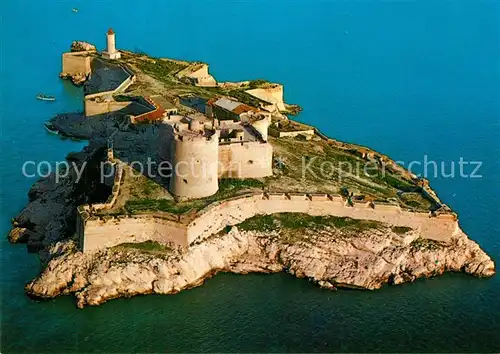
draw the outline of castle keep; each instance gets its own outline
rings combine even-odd
[[[178,197],[191,198],[202,198],[215,194],[218,189],[218,178],[258,178],[272,175],[272,147],[267,140],[267,130],[271,122],[270,114],[253,113],[242,115],[242,121],[210,119],[203,115],[195,115],[188,117],[173,115],[164,118],[160,127],[159,155],[161,159],[170,163],[173,169],[169,187],[171,193]]]

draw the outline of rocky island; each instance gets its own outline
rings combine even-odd
[[[74,41],[70,52],[62,54],[62,76],[84,87],[84,112],[59,114],[49,122],[62,136],[89,140],[83,151],[68,154],[66,168],[36,182],[29,192],[29,203],[14,219],[9,241],[27,244],[29,251],[38,253],[42,264],[41,274],[25,286],[26,294],[38,298],[52,298],[62,294],[75,294],[78,307],[97,305],[114,298],[144,294],[171,294],[202,284],[204,280],[218,272],[287,272],[298,277],[305,277],[325,288],[377,289],[386,284],[399,284],[452,271],[486,277],[495,274],[495,263],[461,230],[456,213],[443,203],[425,180],[404,169],[387,156],[366,147],[330,139],[315,128],[288,118],[300,111],[300,107],[283,102],[283,86],[263,80],[220,83],[211,75],[207,64],[152,57],[115,48],[115,32],[110,29],[106,35],[107,49],[99,53],[92,44]]]

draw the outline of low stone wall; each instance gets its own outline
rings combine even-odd
[[[85,115],[88,117],[103,114],[120,111],[125,109],[134,102],[122,102],[110,101],[98,102],[94,100],[86,99],[84,105]]]
[[[419,213],[403,210],[397,205],[381,203],[355,203],[353,207],[347,206],[345,200],[340,195],[318,194],[297,194],[279,193],[273,194],[260,193],[245,195],[215,203],[198,212],[191,221],[183,222],[181,217],[177,223],[171,213],[160,213],[102,218],[90,217],[86,210],[82,210],[82,215],[86,215],[88,219],[83,218],[80,227],[82,231],[82,247],[84,251],[91,251],[128,242],[142,242],[150,240],[162,243],[173,242],[183,247],[202,240],[222,230],[228,226],[236,225],[256,215],[288,212],[293,213],[304,213],[315,216],[326,215],[384,222],[390,225],[410,227],[419,231],[422,237],[447,242],[459,229],[458,223],[454,214],[442,214],[432,217],[427,213]]]
[[[130,75],[129,69],[126,69],[122,67],[123,71],[129,75],[123,82],[121,82],[119,86],[113,90],[100,92],[95,93],[86,95],[84,99],[94,99],[98,97],[112,96],[113,95],[123,91],[127,89],[131,84],[135,82],[136,78],[136,76],[134,75]]]
[[[92,217],[92,214],[96,211],[111,208],[115,204],[120,192],[120,189],[123,176],[123,165],[120,163],[115,163],[111,166],[115,171],[113,184],[112,188],[112,192],[105,203],[100,203],[91,205],[82,205],[77,208],[76,233],[80,242],[80,247],[84,250],[88,250],[88,246],[86,246],[86,238],[88,229],[90,226],[89,221]],[[94,241],[90,241],[91,246]]]
[[[315,134],[315,130],[313,129],[297,131],[287,131],[289,132],[282,131],[278,131],[280,130],[274,128],[270,128],[269,131],[269,135],[279,138],[290,137],[296,137],[300,135],[307,136],[312,136]]]
[[[133,102],[115,102],[112,96],[118,93],[125,91],[130,85],[136,81],[136,76],[128,67],[121,65],[122,69],[128,76],[116,89],[109,91],[95,93],[86,95],[84,99],[84,110],[87,117],[96,115],[109,113],[118,111],[123,109],[130,105]]]

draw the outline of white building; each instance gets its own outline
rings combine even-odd
[[[121,58],[121,54],[120,52],[116,50],[115,39],[115,35],[114,31],[110,28],[107,33],[107,47],[106,51],[103,51],[102,54],[103,57],[108,59],[112,59],[112,60]]]

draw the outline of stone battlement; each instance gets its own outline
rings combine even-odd
[[[214,203],[195,213],[188,212],[189,217],[163,212],[146,213],[128,216],[106,217],[92,217],[82,218],[86,213],[85,208],[79,208],[80,235],[83,251],[88,252],[125,243],[143,242],[149,240],[164,243],[173,243],[187,248],[190,244],[201,241],[210,236],[219,232],[228,226],[236,225],[253,216],[278,213],[304,213],[315,216],[326,215],[384,222],[390,225],[410,227],[419,231],[422,237],[447,242],[459,231],[458,222],[454,213],[444,213],[433,216],[429,213],[413,212],[401,209],[398,205],[379,203],[355,203],[351,207],[341,195],[298,193],[256,193],[242,195]]]

